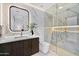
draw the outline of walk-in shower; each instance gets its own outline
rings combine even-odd
[[[54,49],[52,51],[56,52],[58,55],[79,55],[79,39],[78,41],[79,37],[78,39],[79,35],[79,4],[75,3],[65,3],[61,4],[63,3],[59,3],[57,4],[53,4],[48,10],[47,8],[48,13],[50,13],[51,14],[53,18],[46,23],[50,22],[51,23],[47,25],[47,28],[49,29],[45,29],[45,34],[45,41],[50,42],[53,47],[56,47],[51,49]],[[48,31],[52,32],[49,34],[48,35],[49,32]],[[51,30],[49,30],[50,27]],[[46,37],[50,37],[48,38],[46,38]],[[46,35],[47,33],[47,36]]]

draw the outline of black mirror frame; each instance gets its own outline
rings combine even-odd
[[[28,25],[29,25],[29,12],[28,10],[18,7],[14,6],[10,6],[9,9],[9,27],[12,32],[22,32],[19,30],[12,30],[11,27],[11,9],[12,7],[20,9],[25,11],[28,12]],[[29,26],[28,27],[28,30],[24,30],[24,31],[28,31],[29,30]]]

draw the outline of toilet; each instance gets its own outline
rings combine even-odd
[[[43,41],[43,42],[40,43],[40,51],[45,54],[47,54],[49,50],[49,43]]]

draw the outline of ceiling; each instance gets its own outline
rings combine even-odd
[[[56,4],[50,3],[30,3],[33,5],[37,7],[41,8],[45,10],[49,8],[54,5]]]

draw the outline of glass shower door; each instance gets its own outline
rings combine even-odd
[[[79,55],[79,48],[78,43],[79,45],[78,41],[79,42],[78,38],[79,34],[79,10],[78,12],[79,8],[79,4],[76,3],[76,4],[71,3],[73,4],[69,3],[67,4],[65,3],[61,4],[62,3],[56,4],[55,3],[55,8],[54,6],[53,6],[49,9],[54,8],[52,9],[56,8],[55,9],[55,11],[52,10],[52,12],[55,12],[51,15],[53,15],[53,20],[52,29],[53,27],[52,35],[51,44],[55,46],[55,51],[57,54],[58,55],[64,56],[62,55],[66,56],[69,55],[67,56],[72,55],[70,56],[75,55]]]
[[[75,55],[79,55],[79,4],[75,3],[56,3],[58,4],[54,4],[48,9],[47,10],[49,14],[53,16],[53,18],[49,17],[45,19],[47,22],[45,22],[46,27],[47,26],[45,30],[45,40],[51,44],[52,48],[51,47],[52,51],[53,52],[54,52],[58,55],[63,56],[67,56],[68,54],[68,56],[72,55],[70,56]],[[52,23],[51,21],[52,19]],[[50,31],[50,35],[49,33]],[[53,30],[50,30],[51,29]]]
[[[78,14],[79,16],[78,12],[79,13],[78,9],[79,11],[79,6],[78,8],[79,4],[57,4],[57,7],[59,8],[61,6],[63,7],[60,9],[57,9],[57,14],[56,14],[58,21],[59,26],[58,24],[57,28],[54,29],[57,29],[57,33],[59,34],[56,34],[60,36],[57,36],[57,54],[60,55],[72,55],[70,56],[75,55],[79,55],[79,51],[78,40],[78,34],[79,36],[78,27],[79,27],[78,24],[78,16],[79,18]],[[60,25],[61,24],[63,25]]]

